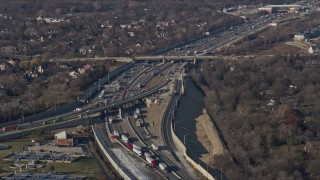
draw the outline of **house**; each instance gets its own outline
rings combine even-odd
[[[271,106],[275,105],[275,102],[277,102],[273,99],[269,99],[268,104],[267,102],[267,106]]]
[[[39,67],[38,65],[37,71],[39,74],[43,74],[44,72],[44,70],[41,65]]]
[[[12,46],[4,46],[6,47],[1,47],[0,50],[1,53],[8,54],[16,54],[18,52],[16,47]]]
[[[0,64],[0,70],[2,71],[4,71],[9,67],[5,64]]]
[[[32,78],[37,77],[38,77],[38,74],[33,72],[29,70],[25,72],[25,76],[28,77],[34,77]]]
[[[127,33],[131,36],[129,37],[134,37],[135,35],[135,33],[133,32],[129,32]]]
[[[320,51],[320,47],[316,45],[311,45],[308,50],[308,52],[312,54],[317,53],[319,53]]]
[[[7,95],[7,90],[3,89],[0,89],[0,97],[3,96]]]
[[[84,74],[86,72],[90,70],[91,71],[93,71],[93,66],[90,64],[86,64],[83,68],[79,68],[78,71],[80,74]]]
[[[75,71],[73,71],[69,73],[70,76],[75,79],[76,77],[77,79],[77,72]]]
[[[92,52],[92,48],[88,46],[82,46],[79,50],[80,53],[84,55],[88,53],[91,53]]]
[[[127,25],[126,24],[122,24],[119,26],[123,29],[127,28]]]
[[[14,66],[16,65],[16,62],[15,61],[11,59],[11,60],[8,61],[8,64],[12,64],[10,65]]]
[[[55,134],[55,136],[54,141],[55,145],[60,146],[73,146],[73,139],[69,138],[71,139],[67,139],[67,136],[66,131],[62,131],[62,132]]]
[[[294,38],[293,39],[297,41],[304,41],[305,39],[305,38],[304,34],[298,34],[294,35]]]
[[[35,19],[38,21],[43,21],[43,18],[41,14],[40,16]]]

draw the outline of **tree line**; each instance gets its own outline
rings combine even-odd
[[[192,76],[205,93],[205,104],[211,117],[220,130],[228,148],[228,153],[213,158],[213,166],[231,179],[315,179],[320,176],[319,167],[318,149],[320,144],[320,100],[320,67],[315,56],[310,57],[295,55],[288,56],[278,56],[270,58],[263,57],[238,61],[231,61],[215,60],[211,62],[201,62],[199,73],[192,72]]]

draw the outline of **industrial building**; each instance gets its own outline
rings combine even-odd
[[[292,13],[298,13],[300,11],[301,7],[300,5],[269,5],[264,7],[258,8],[258,11],[265,11],[269,13],[285,12]]]
[[[55,134],[55,136],[54,141],[55,145],[60,146],[73,146],[73,139],[67,139],[67,136],[66,131],[62,131],[62,132]]]

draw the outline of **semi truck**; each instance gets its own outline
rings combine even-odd
[[[141,147],[135,144],[133,144],[133,148],[141,150]]]
[[[124,135],[121,135],[122,140],[126,143],[130,142],[129,141],[129,139],[126,135],[122,134]]]
[[[137,119],[138,119],[139,115],[139,114],[135,112],[134,114],[134,118]]]
[[[114,133],[114,134],[118,139],[120,136],[119,132],[115,130]]]
[[[138,108],[136,108],[135,112],[138,114],[140,114],[140,109]]]
[[[133,152],[135,152],[138,156],[142,156],[142,152],[141,149],[133,148]]]
[[[146,156],[146,160],[153,168],[156,164],[156,160],[155,160],[149,156]]]
[[[167,165],[163,163],[159,163],[159,165],[160,169],[164,171],[165,172],[167,172]]]
[[[113,116],[109,116],[108,120],[109,124],[112,124],[115,119],[115,117]]]
[[[154,150],[158,150],[159,148],[157,145],[153,144],[151,144],[151,146]]]
[[[10,125],[12,126],[7,126],[2,128],[2,131],[5,132],[17,130],[20,128],[16,125]]]
[[[118,138],[117,137],[115,134],[111,134],[111,138],[114,139]]]
[[[136,119],[136,125],[137,127],[141,127],[143,123],[142,120],[138,119],[137,121]]]
[[[144,156],[147,156],[145,157],[150,156],[151,156],[151,154],[147,152],[144,152]]]
[[[133,150],[133,146],[130,142],[129,144],[128,142],[127,147],[129,150]]]

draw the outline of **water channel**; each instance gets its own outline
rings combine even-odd
[[[196,119],[201,115],[203,110],[205,106],[203,100],[204,96],[202,92],[195,84],[191,79],[192,78],[188,78],[184,80],[185,94],[181,98],[177,109],[175,115],[173,126],[175,132],[179,138],[185,145],[187,148],[187,152],[188,156],[192,158],[195,162],[199,164],[206,169],[208,168],[210,174],[220,178],[219,173],[212,168],[206,166],[208,162],[203,162],[200,158],[202,153],[203,154],[209,153],[208,152],[201,143],[197,140],[196,131],[196,123],[197,123]]]

